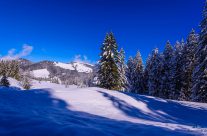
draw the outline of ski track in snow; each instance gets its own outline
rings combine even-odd
[[[48,135],[52,136],[61,135],[111,135],[131,136],[144,135],[162,136],[177,135],[181,136],[192,135],[203,136],[207,135],[207,104],[188,102],[171,101],[153,97],[107,90],[99,88],[77,88],[77,86],[71,86],[67,89],[62,85],[55,84],[47,82],[43,82],[33,81],[33,88],[28,91],[22,91],[15,88],[0,88],[0,136],[15,135],[30,135],[34,136],[41,135]],[[20,88],[19,84],[13,79],[9,79],[13,86]]]

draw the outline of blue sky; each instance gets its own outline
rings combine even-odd
[[[202,18],[202,12],[205,0],[0,0],[0,53],[2,57],[8,56],[8,50],[12,55],[23,56],[33,61],[48,60],[67,62],[72,60],[81,56],[91,62],[95,62],[99,59],[100,49],[102,43],[107,32],[113,31],[117,40],[119,47],[123,47],[125,49],[127,58],[136,54],[137,50],[141,51],[144,61],[153,48],[157,47],[162,51],[167,40],[170,40],[173,45],[176,41],[186,37],[193,27],[199,32],[199,24]],[[26,44],[32,46],[28,52],[26,46],[22,49],[21,47]]]

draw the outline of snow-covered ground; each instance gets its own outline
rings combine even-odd
[[[38,78],[49,78],[50,73],[49,72],[47,69],[40,69],[38,70],[33,70],[31,74],[35,77]]]
[[[62,67],[60,68],[71,70],[77,70],[78,72],[91,73],[93,71],[92,68],[88,67],[84,64],[80,62],[76,62],[67,64],[68,63],[55,62],[55,64],[54,62],[55,66]],[[86,64],[91,66],[93,65],[90,64]]]
[[[24,91],[13,89],[0,88],[0,136],[9,135],[13,135],[17,136],[22,135],[28,135],[33,136],[42,135],[48,135],[52,136],[57,135],[62,135],[66,136],[71,135],[86,135],[95,136],[106,135],[110,136],[114,135],[119,136],[131,136],[129,135],[138,136],[142,135],[157,136],[193,135],[191,136],[198,135],[198,136],[207,135],[207,104],[187,102],[181,102],[165,100],[158,98],[106,90],[99,88],[78,88],[75,86],[70,86],[68,89],[61,85],[45,82],[41,82],[33,81],[33,89],[28,91]],[[13,86],[19,87],[17,81],[10,79]]]

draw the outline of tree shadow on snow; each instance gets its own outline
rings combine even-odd
[[[135,117],[133,118],[138,118],[148,120],[161,122],[166,123],[172,123],[179,124],[188,125],[196,127],[202,127],[206,128],[207,126],[207,110],[205,109],[198,108],[194,107],[186,106],[182,104],[177,102],[164,100],[159,98],[152,98],[154,97],[140,95],[122,92],[118,92],[128,96],[139,102],[141,102],[145,103],[148,109],[154,113],[154,114],[144,112],[140,109],[131,105],[125,101],[118,98],[109,94],[109,93],[101,91],[97,91],[100,93],[109,100],[113,103],[114,107],[115,107],[120,110],[128,116]]]
[[[60,99],[54,98],[49,89],[36,89],[28,91],[4,91],[0,92],[0,136],[21,136],[25,135],[34,136],[73,136],[78,135],[85,136],[100,135],[98,136],[105,135],[127,136],[134,135],[155,135],[185,135],[191,132],[181,132],[181,130],[172,130],[160,127],[147,125],[139,124],[123,121],[119,121],[83,112],[75,111],[70,110],[70,104]],[[130,111],[127,113],[130,114]]]

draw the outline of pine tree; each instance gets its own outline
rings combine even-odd
[[[150,65],[152,66],[149,72],[148,83],[149,96],[150,95],[155,96],[159,96],[160,92],[160,81],[162,69],[162,63],[163,59],[161,55],[159,54],[158,49],[154,49],[151,56],[150,61],[151,64]]]
[[[182,66],[182,55],[184,42],[183,39],[181,43],[177,41],[174,48],[175,48],[173,60],[173,64],[172,68],[173,72],[172,77],[172,83],[170,87],[171,87],[171,91],[169,95],[169,98],[172,99],[178,100],[178,98],[180,94],[181,87],[181,83],[182,79],[181,78],[183,73]]]
[[[135,87],[134,86],[135,82],[135,78],[134,71],[135,70],[134,59],[131,57],[129,57],[129,60],[127,62],[127,68],[126,72],[127,82],[127,90],[130,92],[135,92]]]
[[[1,61],[0,65],[1,63],[0,74],[1,76],[5,74],[6,76],[8,71],[9,70],[7,66],[5,61],[1,60]]]
[[[170,95],[172,87],[171,89],[172,84],[174,84],[174,82],[172,82],[173,72],[174,72],[173,69],[173,61],[174,51],[169,41],[166,44],[165,49],[163,53],[163,59],[162,66],[163,64],[161,71],[162,69],[161,73],[160,84],[160,92],[159,96],[163,98],[167,98],[168,99],[169,97],[169,93]]]
[[[0,64],[0,76],[3,75],[3,70],[4,64],[3,66],[3,61],[1,59]]]
[[[112,90],[121,90],[122,88],[120,78],[121,80],[120,70],[119,72],[118,63],[118,53],[117,49],[118,47],[115,39],[113,33],[109,33],[111,34],[107,34],[101,49],[101,54],[99,62],[99,69],[98,73],[99,83],[100,81],[99,85],[100,87]]]
[[[12,61],[8,61],[8,68],[9,66],[8,76],[17,79],[15,80],[20,80],[20,70],[18,61],[14,60],[10,60]]]
[[[127,70],[126,74],[128,81],[128,90],[133,93],[136,93],[143,94],[145,90],[144,88],[144,84],[143,79],[144,81],[144,75],[143,64],[140,52],[138,51],[135,57],[135,58],[130,57],[127,63]]]
[[[203,14],[203,20],[201,23],[201,31],[200,35],[198,48],[196,52],[196,58],[197,62],[196,63],[197,65],[193,73],[193,81],[192,96],[192,100],[195,101],[203,102],[207,102],[207,0],[206,3]]]
[[[197,48],[198,42],[198,35],[194,32],[196,31],[192,30],[187,39],[187,42],[183,49],[182,58],[182,66],[181,83],[181,90],[179,98],[179,100],[185,100],[189,101],[190,100],[192,84],[192,77],[193,71],[195,67],[195,49]]]
[[[11,86],[10,85],[9,81],[8,80],[6,75],[4,73],[1,79],[0,84],[1,85],[7,87]]]
[[[121,79],[120,78],[121,82],[121,87],[122,89],[120,90],[125,91],[127,87],[127,81],[126,74],[125,69],[126,71],[125,57],[125,53],[122,47],[119,53],[119,63],[118,63]]]
[[[134,87],[136,91],[136,93],[143,94],[144,92],[144,81],[143,83],[144,79],[144,71],[143,62],[141,57],[141,53],[138,51],[134,59],[135,71],[134,70],[135,82]]]
[[[26,90],[27,90],[31,89],[31,85],[32,86],[29,78],[27,77],[25,77],[22,82],[22,87]]]
[[[149,79],[149,72],[150,72],[152,68],[151,61],[151,56],[149,55],[146,61],[146,65],[144,71],[144,81],[143,79],[144,85],[145,93],[149,93],[148,81]]]
[[[31,82],[31,78],[32,76],[30,72],[28,71],[24,72],[21,76],[20,81],[20,85],[21,85],[23,89],[27,90],[31,89],[32,85]],[[40,83],[40,78],[39,81]]]

